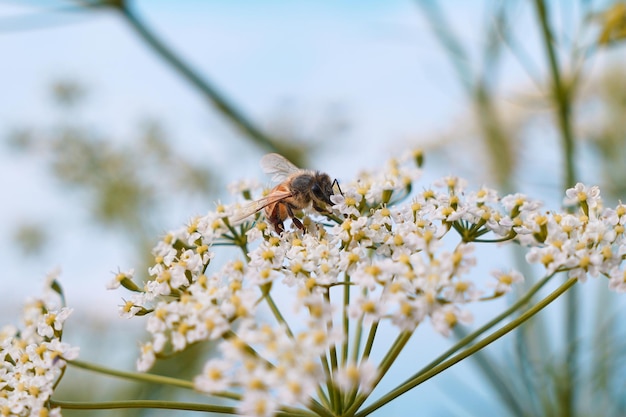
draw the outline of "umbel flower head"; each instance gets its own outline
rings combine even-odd
[[[158,357],[181,351],[200,341],[218,341],[218,354],[207,362],[194,381],[197,390],[235,400],[240,414],[252,416],[291,415],[307,409],[315,414],[353,415],[389,369],[416,328],[427,323],[446,337],[457,324],[471,322],[470,303],[490,300],[506,293],[524,277],[511,269],[493,272],[493,281],[481,288],[481,280],[472,275],[476,262],[474,244],[511,242],[528,248],[527,262],[542,264],[548,277],[562,271],[583,282],[587,276],[608,278],[611,290],[626,291],[626,276],[621,266],[626,250],[624,239],[626,205],[604,210],[598,189],[580,184],[567,192],[566,204],[574,204],[573,213],[543,211],[540,203],[520,194],[499,197],[492,189],[466,190],[465,180],[449,176],[418,192],[412,192],[420,174],[418,153],[409,153],[373,173],[362,173],[355,181],[341,183],[342,193],[331,196],[333,214],[326,216],[306,210],[300,218],[307,231],[293,227],[278,236],[269,225],[261,211],[240,225],[231,222],[244,202],[218,206],[216,210],[191,220],[186,226],[167,234],[154,249],[155,262],[149,271],[152,278],[141,287],[132,282],[132,273],[117,275],[114,286],[122,285],[135,293],[121,309],[124,316],[145,316],[151,339],[142,345],[137,369],[147,371]],[[255,183],[243,182],[232,188],[248,199],[261,193]],[[382,324],[396,328],[396,340],[376,340],[376,330]],[[387,344],[389,352],[381,362],[370,356],[375,339],[377,344]],[[239,247],[241,253],[225,250],[221,246]]]
[[[59,304],[62,299],[62,294],[56,280],[56,274],[51,274],[48,278],[44,297],[29,300],[23,310],[21,329],[12,325],[7,325],[0,329],[0,357],[3,361],[0,367],[0,416],[61,416],[61,408],[51,408],[48,401],[66,365],[66,360],[76,359],[79,350],[61,341],[64,323],[72,310]]]

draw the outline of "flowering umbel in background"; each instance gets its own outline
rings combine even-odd
[[[261,212],[240,225],[231,222],[244,202],[218,206],[216,210],[192,220],[187,226],[167,234],[154,250],[155,263],[150,270],[151,279],[141,286],[132,281],[132,271],[118,274],[111,287],[123,286],[135,293],[122,308],[123,316],[144,316],[151,339],[143,344],[136,368],[146,372],[159,357],[183,350],[199,341],[218,341],[219,354],[206,363],[193,382],[196,390],[234,401],[236,405],[221,412],[253,416],[294,415],[364,416],[515,328],[586,276],[607,278],[610,290],[626,292],[626,275],[621,265],[626,251],[624,241],[625,205],[604,209],[598,188],[580,184],[566,192],[565,204],[574,207],[571,212],[543,211],[540,203],[518,193],[500,198],[493,190],[466,191],[464,180],[450,176],[417,193],[411,193],[420,174],[421,153],[415,152],[388,163],[384,170],[361,174],[355,182],[342,183],[343,195],[332,196],[334,214],[325,218],[313,212],[303,214],[306,234],[292,227],[279,236],[269,226]],[[544,266],[545,276],[511,307],[385,395],[364,408],[368,396],[386,374],[417,327],[426,321],[446,337],[457,324],[472,321],[468,303],[497,299],[523,278],[519,272],[510,269],[493,272],[493,281],[481,289],[471,273],[477,262],[473,252],[474,244],[513,242],[527,248],[526,261]],[[559,272],[566,272],[569,279],[548,296],[529,307],[530,298]],[[244,181],[233,188],[248,200],[259,191],[257,186]],[[396,340],[379,340],[377,330],[382,324],[395,327]],[[386,355],[379,361],[369,357],[374,344],[386,346]],[[515,313],[516,319],[469,345]],[[220,245],[240,248],[239,254],[227,250]]]
[[[0,357],[3,361],[0,370],[0,416],[61,416],[61,409],[50,405],[49,400],[66,367],[66,360],[76,359],[79,350],[61,341],[64,322],[73,310],[64,306],[63,295],[56,279],[56,274],[51,274],[47,280],[44,295],[40,298],[34,298],[28,301],[24,307],[22,317],[22,329],[9,324],[0,329]]]

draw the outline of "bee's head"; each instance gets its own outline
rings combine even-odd
[[[324,173],[317,172],[315,176],[315,180],[313,185],[311,189],[313,194],[315,198],[329,205],[333,204],[329,198],[334,194],[333,187],[337,180],[332,181],[328,175]]]

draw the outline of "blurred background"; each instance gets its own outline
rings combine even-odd
[[[608,206],[626,198],[626,66],[622,41],[626,34],[626,4],[612,1],[410,1],[406,0],[282,1],[235,0],[67,1],[4,0],[0,2],[0,138],[0,186],[3,191],[0,248],[5,273],[0,284],[4,322],[15,322],[23,298],[39,293],[47,272],[59,267],[68,302],[75,310],[66,332],[67,341],[82,346],[81,358],[123,369],[133,369],[138,340],[143,340],[142,324],[117,318],[122,293],[104,289],[117,271],[133,268],[143,277],[151,259],[150,249],[162,234],[215,207],[217,201],[229,201],[228,184],[246,177],[265,181],[257,162],[265,152],[280,152],[301,166],[320,169],[345,182],[411,148],[425,149],[423,189],[440,176],[452,174],[468,178],[472,190],[484,184],[504,193],[522,192],[546,202],[546,209],[558,209],[565,190],[578,181],[600,186]],[[617,415],[626,414],[624,367],[623,301],[608,293],[603,279],[588,284],[518,332],[493,345],[480,357],[471,360],[415,389],[374,415],[402,415],[419,408],[426,415]],[[97,384],[83,384],[94,375],[72,370],[62,384],[57,399],[167,398],[204,400],[187,393],[165,392],[105,378]],[[403,358],[413,372],[452,342],[424,328]],[[208,347],[198,346],[196,352],[160,365],[156,372],[188,378],[198,373]],[[479,306],[475,311],[477,325],[501,311],[506,299]],[[168,415],[172,412],[130,410],[109,415]],[[505,263],[521,269],[520,254],[508,249]],[[532,283],[533,270],[522,270]],[[88,415],[66,410],[63,415]]]

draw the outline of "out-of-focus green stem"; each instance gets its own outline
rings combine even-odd
[[[288,336],[292,339],[294,339],[294,335],[289,325],[280,311],[280,310],[274,301],[269,292],[268,292],[263,296],[266,301],[277,321],[281,326],[283,326]]]
[[[67,362],[71,366],[95,372],[106,375],[144,382],[174,386],[187,389],[194,389],[193,382],[170,377],[146,373],[132,372],[122,371],[87,362],[76,360],[72,360]]]
[[[75,402],[51,400],[51,407],[60,407],[64,409],[86,410],[129,409],[133,408],[154,409],[164,409],[181,410],[205,412],[233,415],[238,414],[238,410],[234,407],[195,403],[154,400],[133,400],[121,401],[99,402]],[[280,417],[295,416],[313,416],[318,415],[306,410],[284,407],[275,414]]]
[[[381,362],[377,370],[378,374],[374,381],[372,389],[380,382],[397,358],[410,339],[413,333],[412,331],[405,331],[400,333],[387,353]],[[369,397],[369,393],[363,393],[358,395],[344,415],[353,416],[358,409]]]
[[[346,366],[348,361],[349,351],[350,319],[348,313],[348,307],[350,303],[350,275],[346,272],[344,275],[343,301],[343,309],[342,316],[343,330],[345,337],[345,339],[342,345],[342,351],[341,362],[342,366]]]
[[[571,109],[572,87],[566,88],[563,82],[553,43],[553,38],[548,17],[548,11],[544,0],[535,0],[535,5],[548,58],[552,80],[552,97],[557,109],[557,116],[562,142],[565,173],[563,188],[567,189],[575,185],[577,178],[575,166],[575,146],[571,118]],[[566,296],[565,317],[565,324],[566,340],[568,348],[564,359],[565,379],[566,383],[560,387],[560,397],[562,401],[561,415],[571,415],[574,408],[575,395],[574,390],[577,378],[578,336],[579,317],[577,312],[578,306],[579,292],[575,289]]]
[[[258,128],[233,104],[208,81],[202,77],[185,62],[154,33],[130,8],[127,1],[118,1],[110,3],[137,33],[144,42],[191,84],[203,94],[217,109],[224,116],[243,133],[257,144],[270,151],[275,152],[281,151],[273,139],[265,134]]]
[[[571,118],[571,89],[566,87],[562,79],[559,65],[553,43],[553,38],[548,19],[548,12],[544,0],[535,0],[538,17],[541,28],[544,43],[549,62],[550,70],[552,81],[552,97],[557,109],[557,118],[560,131],[564,154],[564,164],[565,172],[563,188],[566,189],[574,186],[577,179],[575,164],[575,146]]]
[[[99,402],[72,402],[51,400],[51,407],[60,407],[64,409],[89,410],[123,409],[138,408],[166,409],[209,412],[234,415],[238,413],[235,407],[222,406],[194,403],[153,400],[133,400],[121,401]]]
[[[513,154],[509,138],[498,114],[497,107],[494,103],[489,74],[486,73],[482,76],[475,76],[469,61],[468,54],[459,37],[455,35],[452,25],[448,23],[437,1],[433,0],[417,0],[417,4],[421,7],[437,39],[446,53],[469,99],[473,101],[475,116],[480,128],[486,148],[491,155],[490,160],[493,172],[500,182],[503,189],[510,191],[512,168],[514,167]],[[495,67],[493,60],[485,59],[487,67]],[[489,52],[492,56],[496,56],[497,47],[491,47]]]

